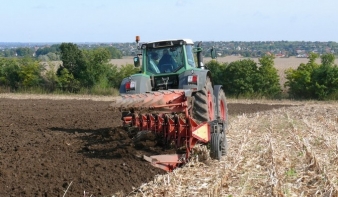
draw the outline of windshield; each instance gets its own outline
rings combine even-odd
[[[177,46],[173,47],[159,48],[148,49],[147,52],[147,67],[147,71],[151,72],[155,74],[164,73],[170,73],[178,71],[184,64],[184,61],[183,46]]]

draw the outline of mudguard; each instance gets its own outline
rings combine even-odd
[[[198,91],[203,89],[204,85],[205,85],[207,76],[211,79],[211,75],[209,70],[199,69],[195,69],[197,70],[187,70],[179,75],[179,89],[193,89],[194,91]],[[190,76],[191,75],[198,75],[198,84],[196,85],[188,84],[188,76]]]
[[[123,79],[121,83],[120,88],[119,90],[120,94],[136,94],[141,93],[150,92],[152,88],[151,86],[150,77],[147,75],[139,74],[137,74]],[[136,82],[136,86],[135,90],[131,90],[127,91],[126,92],[125,83],[131,80]]]
[[[218,113],[219,109],[218,111],[219,105],[218,107],[218,102],[217,102],[219,98],[218,99],[219,93],[219,92],[222,88],[222,85],[214,85],[214,89],[213,92],[215,101],[214,101],[216,105],[215,112],[215,117],[218,117],[219,115]]]

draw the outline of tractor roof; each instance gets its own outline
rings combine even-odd
[[[169,39],[167,40],[160,40],[156,41],[148,42],[145,44],[155,43],[169,41],[175,41],[173,42],[177,41],[175,42],[179,41],[183,41],[187,44],[194,44],[192,40],[190,39]]]
[[[183,45],[187,45],[194,44],[192,40],[190,39],[171,39],[169,40],[164,40],[156,41],[145,43],[142,44],[142,49],[145,45],[148,48],[158,48],[167,47]]]

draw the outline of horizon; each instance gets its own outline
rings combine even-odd
[[[6,42],[0,41],[0,44],[7,43],[11,43],[16,44],[14,43],[23,44],[54,44],[65,43],[84,44],[96,44],[100,43],[105,44],[129,44],[136,44],[136,42],[111,42],[107,41],[103,42],[95,41],[74,42],[34,42],[21,42],[17,41],[11,42]],[[258,41],[239,41],[241,40],[235,41],[217,41],[199,40],[195,40],[197,41],[191,40],[195,43],[200,41],[203,42],[242,42],[246,43],[251,42],[310,42],[317,43],[315,42],[324,43],[331,42],[338,43],[337,41],[313,41],[295,40],[291,41],[285,40],[276,40]],[[145,43],[147,42],[144,42],[140,41],[140,44]],[[152,42],[154,41],[150,41],[148,42]]]
[[[273,2],[268,0],[251,1],[239,0],[169,0],[163,1],[149,0],[141,2],[130,0],[121,1],[111,0],[86,1],[82,0],[60,0],[56,2],[49,2],[41,0],[29,1],[17,0],[15,1],[6,1],[0,8],[0,17],[4,19],[2,25],[3,29],[0,33],[0,42],[43,43],[49,42],[54,43],[70,42],[75,43],[91,42],[96,43],[128,43],[133,41],[136,35],[140,36],[142,42],[176,38],[189,38],[195,41],[201,40],[218,42],[223,41],[228,42],[237,40],[243,42],[279,41],[334,42],[338,42],[337,28],[338,16],[335,12],[338,2],[330,0],[323,0],[319,2],[314,0],[301,0],[297,1],[291,0],[277,1]]]

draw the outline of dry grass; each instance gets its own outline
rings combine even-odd
[[[102,96],[84,95],[70,95],[50,94],[39,94],[41,95],[33,94],[29,94],[19,93],[21,94],[14,93],[16,94],[10,93],[0,93],[0,98],[19,99],[43,99],[62,100],[84,100],[103,101],[110,101],[115,97],[111,96]]]
[[[229,152],[227,157],[222,161],[213,161],[207,164],[195,161],[186,167],[178,169],[171,173],[155,177],[154,181],[143,185],[133,191],[129,196],[338,196],[338,180],[338,106],[338,102],[325,103],[315,102],[297,103],[296,106],[252,114],[244,114],[234,117],[230,117],[230,123],[228,134]]]
[[[336,163],[332,162],[338,159],[336,153],[337,149],[338,115],[338,103],[325,104],[311,104],[305,103],[304,105],[253,114],[244,114],[240,116],[232,118],[229,134],[231,141],[230,155],[227,158],[229,164],[229,168],[225,168],[231,178],[229,178],[220,193],[223,195],[244,196],[324,196],[329,194],[333,194],[337,195],[337,170]],[[239,164],[234,166],[230,164]]]

